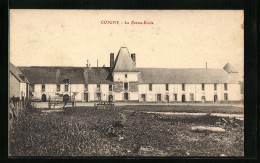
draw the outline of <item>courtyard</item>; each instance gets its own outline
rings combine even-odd
[[[236,117],[244,114],[243,107],[228,105],[127,105],[122,105],[116,106],[116,110],[98,109],[92,106],[77,106],[74,108],[65,108],[59,112],[43,112],[47,108],[31,108],[20,113],[18,120],[14,123],[9,135],[9,154],[12,156],[129,156],[170,156],[174,157],[191,156],[221,156],[225,157],[234,156],[244,156],[244,120]],[[122,114],[125,118],[118,130],[111,133],[111,129],[116,122],[120,121]],[[201,128],[220,128],[221,132],[217,130],[198,130]],[[173,114],[161,114],[163,113],[175,113]]]

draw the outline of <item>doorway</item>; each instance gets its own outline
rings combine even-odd
[[[101,93],[97,93],[97,100],[100,101],[101,101]]]
[[[113,101],[113,95],[109,95],[108,99],[110,103],[111,102]]]
[[[88,93],[84,93],[84,99],[87,103],[88,101]]]
[[[124,93],[124,100],[128,100],[128,93]]]
[[[205,96],[202,96],[202,103],[205,103],[206,101]]]
[[[42,103],[43,102],[46,102],[46,95],[44,93],[41,98]]]
[[[67,94],[66,93],[63,97],[63,102],[68,102],[69,100],[69,95]]]
[[[185,101],[185,95],[182,95],[182,103],[186,102]]]
[[[166,95],[166,102],[169,103],[169,95]]]
[[[217,95],[214,95],[214,101],[215,103],[219,101],[218,100]]]

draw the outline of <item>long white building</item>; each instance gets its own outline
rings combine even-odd
[[[222,69],[216,69],[204,68],[196,69],[192,68],[188,69],[150,68],[136,68],[136,54],[130,54],[126,47],[121,47],[115,59],[113,53],[110,54],[110,67],[82,67],[18,67],[30,82],[30,96],[32,100],[47,101],[56,97],[60,97],[64,99],[75,99],[75,101],[89,102],[94,101],[124,101],[147,102],[209,102],[213,103],[224,102],[241,102],[241,93],[239,80],[233,76],[230,70],[235,70],[229,63]]]

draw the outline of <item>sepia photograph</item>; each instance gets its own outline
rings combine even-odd
[[[9,9],[9,101],[8,156],[112,156],[145,157],[244,157],[244,10],[73,10],[35,9]]]

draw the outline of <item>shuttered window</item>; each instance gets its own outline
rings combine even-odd
[[[177,101],[177,94],[174,94],[174,100]]]
[[[190,94],[190,101],[194,101],[194,94]]]
[[[226,93],[224,93],[224,100],[226,100],[227,102],[228,98],[228,94]]]

